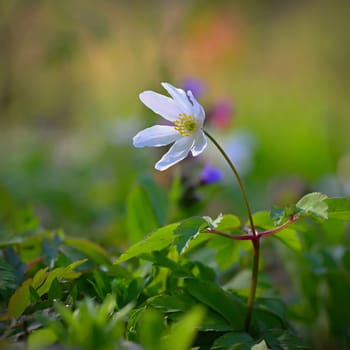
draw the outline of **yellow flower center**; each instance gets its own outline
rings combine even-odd
[[[177,130],[181,136],[189,136],[193,134],[197,131],[199,127],[198,123],[195,118],[192,115],[180,114],[178,119],[174,121],[174,125],[175,130]]]

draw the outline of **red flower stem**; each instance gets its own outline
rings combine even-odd
[[[246,208],[250,225],[250,228],[247,235],[232,235],[213,229],[209,228],[202,232],[219,235],[234,240],[251,240],[253,247],[253,264],[249,298],[247,304],[247,310],[245,322],[245,328],[246,332],[249,332],[255,300],[258,280],[260,250],[260,238],[266,236],[271,235],[287,227],[291,223],[298,219],[293,215],[283,224],[273,229],[265,231],[259,233],[255,228],[251,209],[246,191],[242,180],[238,172],[233,163],[224,150],[219,144],[207,131],[203,130],[206,136],[210,139],[220,152],[227,162],[238,182]]]
[[[279,226],[273,229],[265,231],[259,232],[258,235],[260,237],[268,236],[278,232],[282,230],[288,226],[292,223],[297,221],[298,219],[299,221],[299,217],[293,214],[292,214],[288,220],[286,222]]]
[[[205,229],[207,230],[201,232],[205,233],[209,233],[222,236],[229,239],[234,240],[252,240],[257,236],[247,235],[234,235],[226,233],[213,229]]]
[[[213,229],[208,228],[202,233],[209,233],[219,235],[229,239],[236,240],[251,240],[253,247],[253,264],[249,296],[247,304],[247,311],[245,321],[245,331],[249,332],[251,324],[253,309],[255,301],[256,296],[256,292],[258,280],[259,265],[260,253],[260,238],[267,236],[272,235],[284,229],[294,222],[300,219],[299,217],[293,214],[292,214],[288,220],[279,226],[273,229],[260,232],[256,231],[254,236],[250,230],[248,235],[234,235],[223,232]]]
[[[248,240],[255,241],[259,238],[267,236],[272,235],[282,230],[287,227],[294,222],[300,219],[299,218],[299,217],[295,215],[291,215],[291,216],[286,222],[279,226],[269,230],[258,232],[260,231],[256,231],[256,235],[255,236],[251,234],[245,235],[234,235],[216,230],[214,229],[208,228],[204,231],[201,232],[203,233],[209,233],[219,235],[232,240]]]

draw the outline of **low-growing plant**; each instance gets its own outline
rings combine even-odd
[[[1,323],[2,341],[6,347],[15,342],[27,342],[30,350],[42,349],[55,344],[59,348],[96,349],[185,350],[189,349],[214,350],[247,349],[309,349],[312,345],[326,349],[332,346],[347,346],[349,342],[349,306],[347,293],[349,285],[350,255],[348,244],[338,245],[339,237],[345,237],[347,223],[350,219],[350,197],[331,198],[320,192],[307,193],[296,202],[285,207],[253,213],[245,186],[233,162],[215,138],[204,128],[205,112],[192,93],[163,83],[171,98],[149,91],[140,94],[141,102],[174,125],[156,125],[139,132],[133,139],[135,147],[173,145],[155,166],[157,170],[163,171],[183,160],[191,153],[194,158],[204,151],[209,139],[225,159],[239,186],[248,218],[246,222],[233,213],[220,213],[214,218],[197,214],[169,222],[170,213],[179,201],[179,183],[175,177],[171,192],[167,193],[152,179],[143,179],[131,191],[127,202],[128,212],[128,227],[134,244],[120,255],[115,246],[106,249],[88,240],[69,237],[61,231],[51,232],[42,230],[36,220],[28,220],[16,235],[4,235],[1,239],[0,271]],[[144,239],[139,239],[145,231],[152,231]]]

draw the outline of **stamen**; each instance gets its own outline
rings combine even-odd
[[[175,130],[177,130],[181,136],[189,136],[196,132],[197,131],[199,127],[198,123],[195,118],[191,115],[187,115],[183,113],[179,114],[179,118],[173,122],[175,126],[174,125]]]

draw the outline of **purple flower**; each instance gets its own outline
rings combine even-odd
[[[219,182],[223,179],[223,174],[220,169],[219,169],[215,167],[210,164],[206,164],[201,173],[200,182],[200,183],[204,185],[211,184]]]
[[[206,89],[204,84],[201,80],[194,78],[185,78],[183,82],[183,89],[186,91],[191,91],[196,98],[200,98],[205,92]]]

